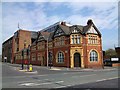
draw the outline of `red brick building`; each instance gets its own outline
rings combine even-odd
[[[54,66],[67,67],[74,68],[72,67],[90,68],[100,68],[103,66],[102,47],[101,33],[99,31],[92,21],[93,20],[88,20],[87,25],[85,26],[77,25],[67,26],[65,22],[52,26],[46,30],[41,30],[43,31],[39,32],[38,38],[36,40],[31,46],[31,58],[30,62],[33,64],[42,65],[46,66],[46,65],[51,63]]]
[[[32,64],[37,65],[43,66],[50,65],[54,66],[74,68],[74,67],[89,68],[102,68],[103,66],[103,60],[102,47],[102,43],[101,34],[95,25],[92,20],[88,20],[87,24],[86,26],[78,25],[70,25],[65,22],[59,22],[52,25],[38,32],[33,32],[22,30],[18,30],[18,31],[14,33],[14,48],[13,46],[15,52],[13,53],[15,54],[13,62],[16,63],[22,63],[22,61],[27,61]],[[29,44],[31,46],[30,48],[29,55],[28,52],[28,48]],[[24,53],[21,52],[24,51]]]

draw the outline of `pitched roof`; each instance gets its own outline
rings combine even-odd
[[[95,23],[84,26],[83,30],[83,34],[86,34],[91,27],[92,25],[94,28],[101,37],[101,34],[97,28],[94,24]]]
[[[79,25],[74,25],[70,27],[70,34],[76,27],[77,31],[78,29],[80,33],[83,34],[83,27],[85,26]]]
[[[50,33],[48,32],[41,32],[41,34],[44,38],[46,41],[49,37]]]
[[[60,28],[64,31],[66,35],[70,34],[70,30],[68,26],[63,25],[59,25]]]
[[[71,34],[71,32],[74,29],[75,26],[77,30],[79,30],[80,33],[84,35],[87,34],[88,30],[91,28],[91,26],[93,26],[93,28],[96,30],[97,33],[98,33],[98,35],[100,35],[101,36],[101,34],[95,25],[94,25],[94,23],[92,22],[92,20],[88,20],[87,25],[86,26],[82,26],[82,25],[73,25],[73,26],[66,26],[66,25],[57,24],[56,26],[54,26],[54,28],[51,28],[52,29],[52,31],[54,31],[54,32],[48,32],[49,30],[48,31],[40,31],[38,35],[38,41],[39,39],[41,40],[39,37],[41,36],[43,36],[44,40],[47,40],[48,39],[49,41],[52,41],[53,38],[55,34],[55,32],[58,30],[59,27],[61,30],[63,30],[64,33],[65,33],[65,35],[70,35]],[[53,30],[54,29],[54,30]]]
[[[54,33],[55,32],[51,32],[49,36],[48,41],[52,41],[52,40]]]

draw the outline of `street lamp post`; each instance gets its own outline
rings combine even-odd
[[[28,55],[29,63],[30,65],[30,44],[28,47],[28,52],[29,50]]]
[[[24,55],[24,51],[22,49],[22,68],[21,68],[23,71],[24,67],[23,63]]]
[[[26,47],[26,40],[24,40],[24,49],[22,51],[22,58],[23,56],[22,63],[22,71],[24,68],[24,50]]]
[[[48,37],[47,39],[47,68],[48,66]]]
[[[29,44],[27,51],[28,61],[27,66],[28,71],[29,70],[30,58],[30,46]]]

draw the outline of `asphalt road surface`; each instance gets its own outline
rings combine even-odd
[[[73,71],[63,70],[51,70],[45,67],[40,67],[38,66],[34,67],[34,71],[36,72],[30,73],[31,72],[20,71],[18,70],[19,66],[15,66],[10,64],[2,64],[2,88],[44,88],[42,89],[48,88],[46,89],[55,88],[88,88],[88,89],[89,90],[89,88],[114,88],[118,88],[118,70],[117,68],[109,70],[100,70],[90,71],[92,70],[84,71],[80,70],[76,71],[72,70]]]

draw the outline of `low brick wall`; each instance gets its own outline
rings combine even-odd
[[[111,65],[113,66],[111,67],[120,67],[120,63],[115,63]]]

